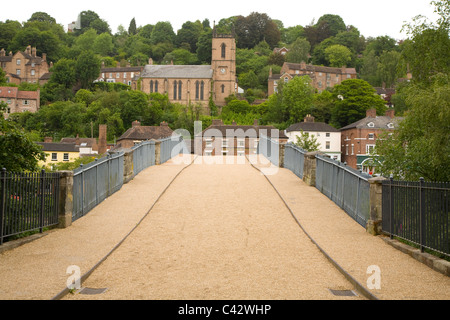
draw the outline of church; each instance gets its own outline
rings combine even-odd
[[[173,103],[200,105],[206,110],[208,110],[210,99],[211,98],[215,105],[221,107],[226,104],[225,100],[229,95],[237,93],[236,58],[236,44],[234,35],[230,34],[217,34],[214,28],[212,42],[212,56],[211,65],[153,65],[150,58],[149,64],[145,66],[140,75],[134,79],[133,87],[147,93],[152,93],[157,92],[168,95],[170,101]]]

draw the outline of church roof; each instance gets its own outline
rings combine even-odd
[[[210,65],[147,65],[141,74],[141,78],[172,78],[176,79],[185,78],[189,78],[212,79],[213,71]]]

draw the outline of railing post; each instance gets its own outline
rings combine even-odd
[[[40,190],[41,192],[40,210],[39,223],[39,232],[42,233],[43,233],[44,218],[44,208],[45,194],[44,196],[45,190],[45,171],[43,168],[41,171],[41,178],[40,176],[41,186]]]
[[[3,243],[4,227],[4,222],[6,203],[6,168],[2,168],[1,175],[1,184],[2,188],[1,197],[1,206],[0,211],[1,209],[0,216],[0,245],[4,244]]]
[[[420,179],[420,188],[419,192],[420,196],[420,243],[420,249],[422,253],[424,252],[425,238],[425,221],[426,223],[425,215],[425,211],[424,204],[425,206],[424,191],[424,179],[422,176]]]
[[[393,183],[393,177],[391,174],[390,178],[389,187],[389,204],[390,208],[389,212],[390,220],[390,238],[392,241],[393,237],[394,226],[393,213],[394,209],[393,196],[393,187],[392,189]]]

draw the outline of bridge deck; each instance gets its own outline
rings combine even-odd
[[[352,290],[352,286],[332,265],[301,230],[273,188],[262,175],[249,164],[206,164],[200,159],[181,173],[135,230],[129,236],[92,274],[82,286],[92,288],[108,288],[105,293],[98,295],[67,295],[65,299],[360,299],[363,297],[336,297],[328,290]],[[87,272],[119,243],[142,219],[161,193],[186,164],[175,164],[171,161],[163,165],[151,167],[142,172],[120,190],[70,227],[50,232],[47,236],[2,254],[0,258],[0,299],[51,299],[63,289],[69,276],[66,272],[68,265],[79,266],[82,274]],[[377,265],[381,271],[381,289],[372,291],[379,299],[450,299],[450,279],[391,247],[378,237],[373,237],[316,189],[308,186],[286,169],[280,169],[270,178],[309,235],[340,265],[364,286],[368,283],[367,267]]]

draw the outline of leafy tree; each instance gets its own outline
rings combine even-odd
[[[94,52],[103,56],[107,56],[111,54],[113,50],[114,46],[113,44],[113,40],[112,36],[108,33],[102,33],[96,37],[93,44],[93,48]]]
[[[407,89],[408,93],[406,100],[410,107],[392,136],[385,135],[384,139],[377,140],[376,151],[380,158],[380,167],[384,175],[393,174],[395,178],[400,178],[408,180],[417,180],[422,177],[430,181],[450,181],[450,160],[449,156],[450,152],[450,82],[448,74],[440,74],[433,77],[431,85],[413,84]]]
[[[348,79],[333,87],[333,96],[335,100],[335,105],[332,111],[332,123],[336,128],[340,128],[364,118],[368,109],[376,108],[378,115],[384,114],[386,109],[385,102],[381,97],[375,94],[375,89],[367,82],[361,79]]]
[[[352,54],[350,50],[346,47],[342,45],[338,44],[330,46],[326,49],[325,50],[325,56],[329,63],[329,66],[334,67],[338,67],[347,66],[351,59]]]
[[[313,136],[310,136],[309,133],[306,133],[301,130],[300,135],[297,135],[295,145],[299,146],[299,147],[308,152],[317,151],[319,150],[320,144],[321,143],[317,142],[317,137]]]
[[[173,44],[175,40],[176,36],[173,30],[173,28],[170,22],[158,22],[154,27],[152,31],[151,40],[152,44],[157,44],[167,42],[171,44]]]
[[[90,87],[93,81],[97,78],[100,73],[101,65],[100,60],[90,51],[86,51],[81,54],[78,58],[75,65],[76,74],[82,88],[86,89]]]
[[[15,36],[22,28],[22,24],[17,21],[7,20],[4,22],[0,21],[0,49],[4,48],[7,52],[11,50],[10,45],[12,41],[12,40]]]
[[[52,24],[56,23],[56,20],[48,14],[44,12],[34,12],[28,21],[30,22],[34,21],[45,22]]]
[[[194,54],[197,50],[197,43],[199,40],[199,38],[203,31],[203,25],[197,20],[196,22],[192,22],[188,21],[183,24],[181,29],[178,32],[176,38],[176,43],[178,46],[184,43],[188,43],[190,47],[190,51]]]
[[[295,77],[284,86],[282,92],[282,103],[288,111],[289,115],[289,123],[295,123],[301,121],[311,110],[313,100],[313,96],[314,90],[311,84],[311,78],[308,76],[299,76]]]
[[[286,61],[289,62],[295,63],[308,62],[309,58],[308,58],[311,47],[310,43],[305,39],[303,38],[297,38],[292,44],[290,47],[289,51],[286,55]]]
[[[197,47],[197,56],[198,60],[202,63],[211,63],[212,53],[212,29],[205,29],[199,37],[196,45]]]
[[[45,156],[40,147],[31,140],[29,136],[25,133],[12,122],[5,120],[2,115],[0,118],[0,167],[12,172],[33,171],[37,171],[37,165],[39,160],[45,160]],[[3,111],[7,106],[5,102],[0,102],[0,110]]]
[[[338,15],[329,14],[325,14],[319,18],[316,24],[316,27],[320,30],[326,30],[327,33],[325,34],[326,38],[330,37],[335,36],[339,33],[347,30],[346,26],[342,18]]]
[[[291,44],[292,43],[299,38],[305,38],[305,32],[303,27],[299,25],[295,26],[284,29],[281,30],[281,40],[287,44]]]
[[[381,82],[385,84],[386,87],[391,88],[395,85],[400,75],[406,74],[406,70],[401,70],[399,62],[401,58],[401,53],[394,51],[388,52],[383,52],[380,57],[379,62],[377,68],[377,75]]]
[[[281,40],[281,34],[276,24],[266,14],[262,14],[255,12],[246,17],[238,16],[234,24],[236,30],[237,44],[238,48],[245,48],[250,49],[255,47],[259,43],[264,40],[269,44],[272,49]]]

